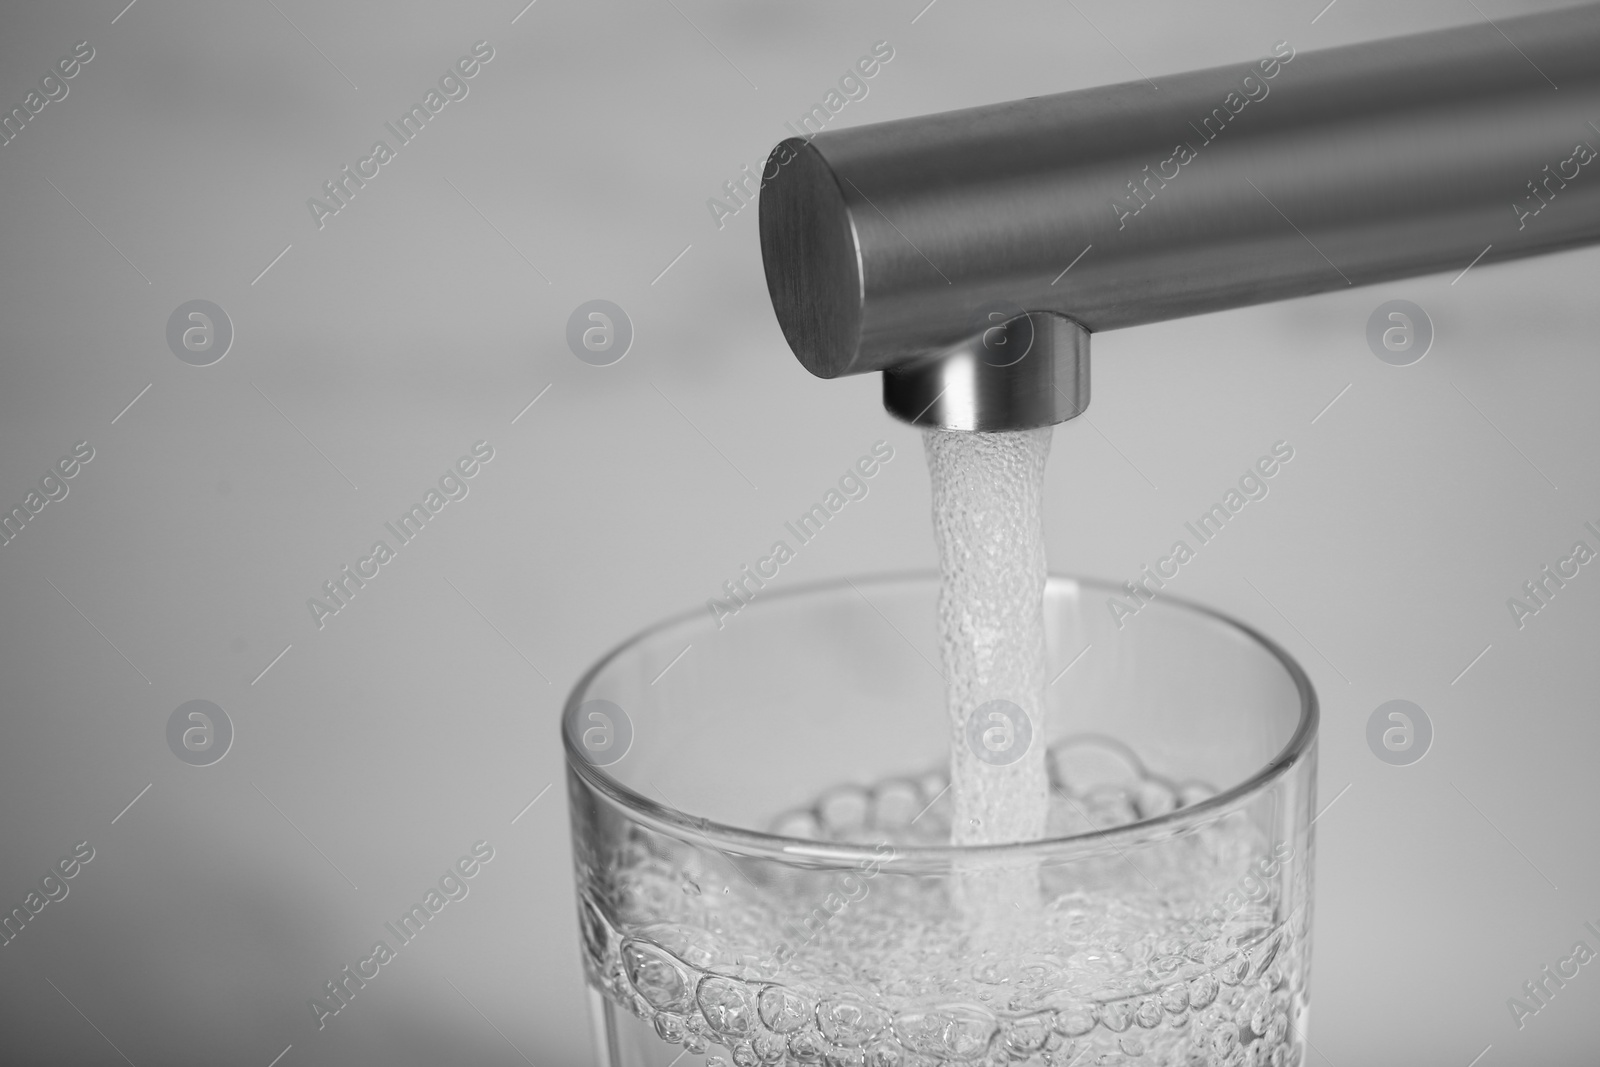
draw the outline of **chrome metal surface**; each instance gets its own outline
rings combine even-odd
[[[1073,418],[1087,408],[1090,397],[1089,332],[1070,320],[1052,313],[1035,313],[997,322],[965,341],[929,358],[885,370],[883,380],[884,405],[893,416],[914,425],[954,430],[991,432],[1048,426]]]
[[[1592,5],[1309,53],[1281,42],[1256,61],[1142,81],[792,138],[773,150],[759,202],[767,283],[784,335],[805,367],[821,377],[893,369],[885,400],[903,418],[934,381],[955,383],[962,375],[922,365],[980,335],[995,308],[1060,314],[1094,332],[1563,249],[1600,238],[1600,9]],[[1000,384],[973,366],[974,412],[937,416],[951,423],[996,424],[1072,417],[1075,404],[1025,403],[1031,386]],[[1024,360],[1013,373],[1047,379]]]

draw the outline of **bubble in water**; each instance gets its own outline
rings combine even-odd
[[[787,1042],[781,1035],[767,1031],[761,1031],[754,1039],[752,1043],[753,1049],[761,1063],[768,1064],[773,1064],[783,1060],[787,1050]]]
[[[1241,953],[1236,955],[1223,964],[1219,971],[1219,976],[1223,982],[1231,986],[1238,985],[1244,978],[1249,967],[1249,959]]]
[[[811,1019],[813,1010],[809,999],[782,986],[769,985],[760,993],[758,1010],[761,1020],[768,1028],[779,1033],[787,1033],[798,1029]]]
[[[862,1046],[888,1027],[889,1017],[879,1009],[854,998],[831,998],[818,1005],[817,1018],[822,1031],[832,1042],[852,1048]]]
[[[1255,1007],[1249,1018],[1249,1026],[1253,1033],[1259,1036],[1264,1036],[1267,1032],[1270,1022],[1270,1014],[1272,1006],[1270,1003],[1261,1003]]]
[[[1131,1015],[1126,1004],[1118,1002],[1112,1002],[1100,1006],[1097,1012],[1099,1022],[1109,1030],[1120,1033],[1128,1029],[1131,1022]]]
[[[697,927],[676,923],[651,923],[640,928],[636,934],[670,953],[677,961],[698,968],[705,968],[718,961],[723,955],[723,949],[715,936],[708,931]]]
[[[1139,816],[1143,819],[1157,818],[1176,810],[1178,806],[1178,797],[1175,788],[1169,784],[1158,779],[1145,779],[1134,786],[1133,799],[1138,809]]]
[[[1100,786],[1093,791],[1082,801],[1092,825],[1097,829],[1109,829],[1129,824],[1138,820],[1139,816],[1132,800],[1123,788]]]
[[[867,1067],[910,1067],[898,1042],[891,1038],[882,1040],[867,1051],[866,1058]]]
[[[687,1033],[682,1017],[666,1012],[660,1012],[655,1017],[653,1024],[658,1036],[663,1040],[673,1044],[681,1043]]]
[[[1055,1026],[1056,1031],[1064,1036],[1075,1037],[1088,1033],[1095,1026],[1095,1019],[1090,1009],[1086,1007],[1075,1007],[1058,1011]]]
[[[1012,1021],[1006,1031],[1006,1044],[1009,1051],[1021,1059],[1043,1048],[1050,1035],[1050,1020],[1047,1014],[1041,1013]]]
[[[819,800],[817,808],[821,821],[834,835],[847,836],[865,827],[871,806],[871,798],[865,790],[854,786],[847,786],[830,791]]]
[[[910,781],[898,780],[882,784],[873,792],[873,808],[871,820],[876,827],[889,830],[900,829],[911,825],[926,803],[916,785]]]
[[[894,1020],[894,1029],[902,1044],[914,1051],[958,1059],[971,1059],[986,1049],[997,1030],[997,1021],[992,1013],[978,1006],[953,1005],[926,1012],[903,1012]]]
[[[621,950],[628,980],[650,1006],[660,1011],[683,1011],[691,1005],[687,973],[670,954],[650,945],[630,940]]]
[[[1045,1060],[1049,1067],[1081,1067],[1083,1050],[1079,1043],[1074,1041],[1066,1041],[1059,1047],[1045,1052]]]
[[[1189,996],[1187,988],[1181,984],[1173,984],[1162,991],[1161,998],[1163,1007],[1170,1013],[1175,1014],[1185,1011],[1189,1005]]]
[[[772,831],[775,835],[810,840],[818,840],[826,837],[822,824],[813,811],[809,809],[785,813],[777,818],[772,825]]]
[[[804,1063],[811,1063],[819,1061],[826,1050],[823,1038],[814,1030],[808,1030],[791,1035],[789,1041],[789,1049],[794,1058]]]
[[[780,1062],[789,1049],[789,1044],[780,1033],[774,1033],[769,1030],[759,1030],[754,1038],[750,1038],[750,1051],[755,1054],[755,1059],[763,1064],[774,1064]]]
[[[1135,754],[1125,746],[1108,738],[1077,738],[1052,749],[1050,754],[1051,774],[1057,784],[1077,795],[1083,795],[1099,787],[1125,788],[1138,782],[1144,777],[1142,765]]]
[[[750,1033],[756,1014],[755,998],[746,984],[738,980],[717,975],[708,975],[700,981],[695,997],[703,1015],[712,1028],[721,1034],[742,1037]]]
[[[1190,1007],[1201,1010],[1211,1004],[1216,997],[1218,990],[1218,982],[1216,976],[1209,974],[1203,974],[1191,980],[1188,984],[1188,996]]]

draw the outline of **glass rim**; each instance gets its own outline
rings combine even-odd
[[[1295,767],[1306,756],[1315,740],[1320,720],[1319,700],[1307,673],[1279,644],[1246,624],[1219,611],[1184,598],[1163,594],[1159,601],[1167,608],[1202,615],[1237,631],[1272,656],[1294,683],[1299,699],[1299,721],[1284,747],[1247,779],[1200,802],[1157,816],[1105,829],[1004,844],[894,846],[892,862],[897,869],[948,869],[958,862],[1033,863],[1121,847],[1126,839],[1174,833],[1190,824],[1206,822],[1244,804]],[[717,822],[659,803],[623,784],[577,751],[565,725],[597,677],[621,655],[651,637],[703,617],[703,609],[691,609],[666,618],[632,634],[604,654],[577,680],[562,708],[560,731],[568,769],[637,820],[661,831],[701,838],[719,851],[803,865],[833,866],[886,861],[875,845],[827,842],[786,836]],[[773,593],[747,606],[758,612],[772,603],[851,590],[852,586],[939,582],[938,571],[919,569],[812,581]],[[1107,581],[1050,572],[1045,591],[1062,586],[1117,593],[1122,589]]]

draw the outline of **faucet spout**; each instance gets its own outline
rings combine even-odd
[[[1600,240],[1600,3],[1307,53],[1281,41],[1253,62],[1142,81],[916,117],[782,141],[768,159],[760,197],[761,245],[768,290],[783,334],[802,364],[820,377],[883,371],[885,404],[895,416],[922,425],[980,431],[1049,425],[1073,417],[1088,404],[1088,333],[1541,254]]]

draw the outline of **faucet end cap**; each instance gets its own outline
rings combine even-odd
[[[892,416],[913,425],[954,431],[995,432],[1041,428],[1069,420],[1087,409],[1090,397],[1090,331],[1069,318],[1052,312],[1027,312],[981,333],[930,357],[883,371],[884,406]]]

